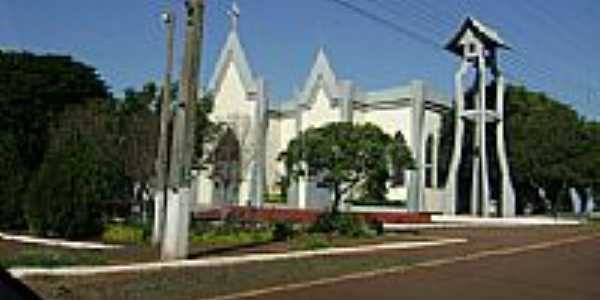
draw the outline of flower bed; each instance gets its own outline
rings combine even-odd
[[[199,220],[223,220],[227,215],[232,215],[241,220],[259,222],[281,222],[312,223],[316,221],[318,216],[324,212],[317,210],[283,209],[281,208],[264,208],[260,209],[256,208],[240,207],[227,207],[225,208],[216,209],[200,212],[196,212],[193,217]],[[373,223],[376,221],[388,224],[425,223],[430,223],[432,214],[427,212],[416,213],[389,211],[391,212],[382,211],[380,212],[368,212],[354,213]]]

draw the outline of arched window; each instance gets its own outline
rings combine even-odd
[[[405,172],[404,170],[397,173],[393,173],[391,179],[391,183],[392,187],[397,187],[404,186],[405,184]],[[406,140],[404,137],[403,132],[399,131],[394,135],[394,139],[397,143],[402,144],[406,144]]]
[[[213,160],[213,171],[211,177],[215,184],[217,199],[226,203],[232,203],[237,202],[239,186],[241,179],[241,167],[240,144],[233,130],[229,128],[223,135],[219,141],[212,156]]]

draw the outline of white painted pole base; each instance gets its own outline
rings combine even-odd
[[[155,192],[154,198],[154,219],[152,235],[152,244],[157,246],[161,242],[163,234],[165,214],[164,213],[164,193],[161,189],[161,191]]]
[[[161,252],[161,259],[166,261],[171,260],[183,259],[187,258],[188,252],[188,237],[190,217],[190,204],[191,190],[188,188],[183,188],[175,192],[171,189],[169,190],[167,206],[167,213],[165,231]]]

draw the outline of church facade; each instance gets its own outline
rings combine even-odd
[[[298,209],[322,209],[331,205],[332,194],[328,190],[319,188],[313,179],[300,179],[282,192],[280,182],[284,172],[284,165],[276,159],[285,150],[289,142],[301,132],[311,127],[319,127],[331,122],[373,123],[392,136],[402,136],[411,150],[417,169],[406,171],[403,181],[398,185],[390,186],[387,200],[405,204],[408,211],[443,211],[442,191],[437,173],[442,113],[449,108],[449,99],[420,80],[382,90],[366,91],[352,81],[339,78],[323,48],[318,51],[309,74],[302,87],[289,101],[281,103],[270,101],[264,79],[253,73],[239,37],[237,16],[235,16],[207,90],[213,94],[214,108],[210,118],[224,125],[225,129],[221,137],[207,149],[220,163],[210,165],[200,172],[196,182],[197,196],[195,206],[200,209],[218,206],[236,205],[243,206],[253,205],[260,206],[266,205],[264,200],[275,195],[285,195],[286,201],[281,206]]]

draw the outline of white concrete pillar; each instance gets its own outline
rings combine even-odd
[[[308,178],[304,176],[298,179],[297,188],[298,186],[298,208],[301,209],[306,209],[307,207],[307,199],[309,195],[308,191],[310,183],[308,182]]]
[[[417,212],[423,210],[424,199],[425,155],[424,150],[425,142],[423,133],[424,131],[424,100],[424,87],[423,83],[419,81],[416,81],[412,83],[412,96],[411,135],[410,147],[414,156],[416,169],[410,172],[408,190],[408,202],[407,209],[412,212]]]
[[[480,127],[480,147],[481,179],[481,201],[482,217],[488,217],[490,211],[489,207],[490,201],[489,192],[489,188],[488,165],[486,147],[487,149],[486,138],[486,114],[487,110],[486,103],[486,82],[487,84],[486,75],[487,70],[486,68],[485,57],[482,48],[479,59],[479,84],[480,106],[480,113],[479,117]]]
[[[255,187],[254,173],[256,161],[248,163],[241,163],[246,165],[242,171],[242,178],[238,188],[237,197],[234,189],[236,184],[231,184],[231,188],[228,192],[228,195],[233,198],[233,205],[237,204],[239,206],[247,206],[251,203],[254,196],[253,192]]]
[[[504,124],[504,76],[498,71],[496,75],[497,89],[496,87],[497,95],[497,106],[496,108],[499,119],[499,121],[496,126],[497,146],[497,154],[499,159],[499,163],[502,175],[501,182],[502,193],[499,202],[500,207],[499,211],[501,217],[514,217],[516,213],[516,203],[515,194],[510,176],[510,172],[507,157],[505,141]]]
[[[462,149],[464,134],[464,122],[462,115],[464,112],[464,103],[463,78],[470,63],[464,58],[459,68],[455,74],[455,117],[455,132],[453,150],[448,176],[444,193],[444,200],[445,206],[444,214],[453,215],[456,213],[456,203],[458,195],[458,172],[462,154]]]
[[[256,161],[255,165],[254,180],[255,188],[254,186],[253,206],[258,207],[262,206],[266,193],[266,136],[268,124],[267,112],[268,104],[268,99],[266,93],[266,85],[264,79],[259,79],[259,91],[257,100],[255,121],[256,123],[255,127],[256,155],[255,159]]]
[[[161,258],[163,260],[170,260],[183,259],[187,258],[188,252],[188,240],[190,217],[190,206],[191,190],[188,188],[181,188],[176,193],[173,189],[169,189],[167,205],[166,223],[162,245]]]
[[[214,193],[214,182],[208,177],[212,170],[200,170],[199,175],[197,181],[198,181],[198,185],[196,197],[196,205],[202,208],[207,208],[211,207],[215,205],[214,200],[213,191]]]
[[[162,241],[163,235],[164,226],[165,218],[165,196],[163,190],[157,190],[154,195],[154,217],[152,237],[152,245],[158,245]]]
[[[432,159],[431,164],[432,188],[437,189],[439,186],[438,162],[439,158],[439,145],[440,141],[439,132],[439,128],[433,136],[432,148],[431,151],[432,151],[431,155]]]
[[[470,211],[472,216],[478,216],[480,209],[481,200],[480,195],[481,195],[480,190],[480,161],[478,157],[474,157],[472,167],[472,176],[471,195],[471,199]]]

